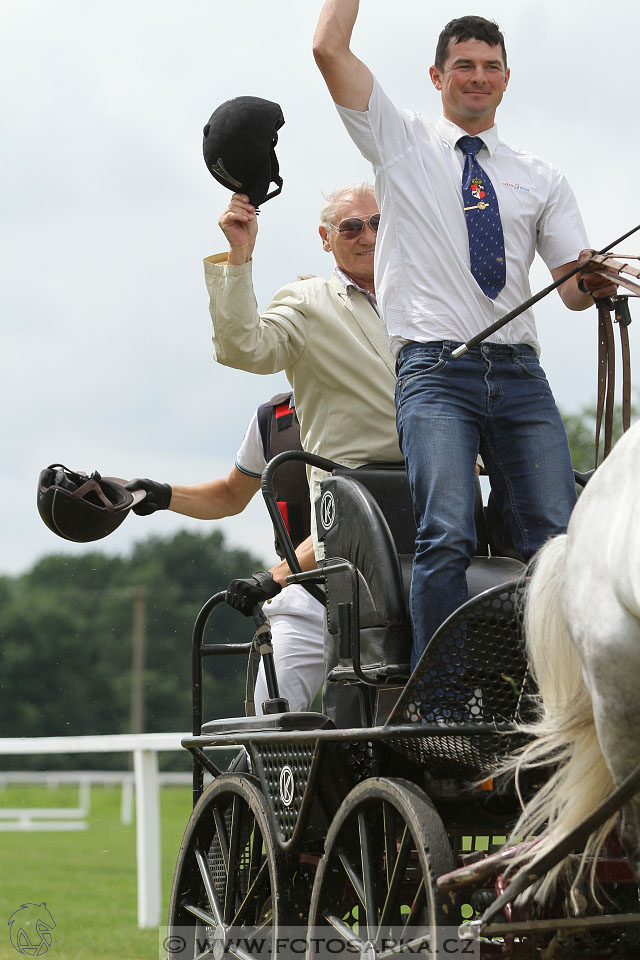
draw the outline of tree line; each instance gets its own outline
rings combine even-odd
[[[0,677],[0,737],[22,737],[128,733],[131,709],[133,607],[135,597],[144,597],[144,732],[191,731],[191,633],[197,612],[209,596],[225,587],[232,578],[246,576],[265,565],[260,558],[226,544],[222,532],[182,532],[170,537],[152,537],[136,544],[128,556],[107,556],[97,550],[81,557],[48,555],[19,577],[0,577],[0,642],[3,650]],[[206,719],[243,713],[246,659],[242,656],[208,658],[205,662],[205,707],[211,710]],[[123,767],[123,756],[61,757],[53,755],[41,758],[0,758],[0,764],[5,768]],[[253,623],[224,604],[213,613],[206,635],[207,641],[245,642],[251,639]]]

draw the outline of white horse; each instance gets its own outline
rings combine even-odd
[[[525,605],[525,634],[530,663],[540,691],[542,706],[540,720],[528,728],[535,738],[519,762],[520,769],[550,762],[559,764],[551,779],[526,805],[513,836],[545,831],[536,847],[534,862],[587,816],[640,762],[640,421],[627,432],[591,478],[572,513],[567,534],[552,539],[537,555]],[[636,795],[622,810],[617,827],[632,869],[640,883],[640,795]],[[596,855],[615,820],[615,816],[589,838],[585,856]],[[550,894],[565,864],[561,864],[543,879],[536,896],[543,898]]]

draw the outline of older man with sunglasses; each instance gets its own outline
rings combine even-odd
[[[229,252],[205,259],[205,276],[210,297],[215,359],[224,365],[266,375],[284,370],[293,388],[303,450],[354,467],[376,461],[402,462],[395,424],[395,365],[376,306],[373,262],[379,215],[372,185],[358,183],[333,192],[322,212],[319,233],[324,250],[333,255],[336,267],[329,280],[313,277],[288,283],[278,291],[265,311],[259,314],[252,283],[252,257],[258,231],[256,212],[245,195],[235,194],[218,222],[229,244]],[[311,503],[317,498],[321,473],[314,469],[310,473]]]

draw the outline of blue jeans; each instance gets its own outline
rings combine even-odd
[[[510,528],[514,545],[528,558],[551,536],[564,532],[577,497],[566,433],[547,381],[533,348],[527,345],[482,344],[455,360],[450,357],[458,342],[423,343],[412,342],[405,345],[398,356],[396,398],[397,426],[413,498],[417,535],[410,599],[413,634],[412,667],[416,664],[429,639],[448,615],[467,599],[466,571],[477,544],[474,517],[474,466],[478,452],[482,455],[497,505]]]

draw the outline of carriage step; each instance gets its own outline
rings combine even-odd
[[[228,718],[216,719],[203,724],[201,730],[202,735],[237,734],[242,734],[266,731],[298,731],[334,728],[333,720],[323,714],[312,712],[287,712],[285,713],[250,717]]]

